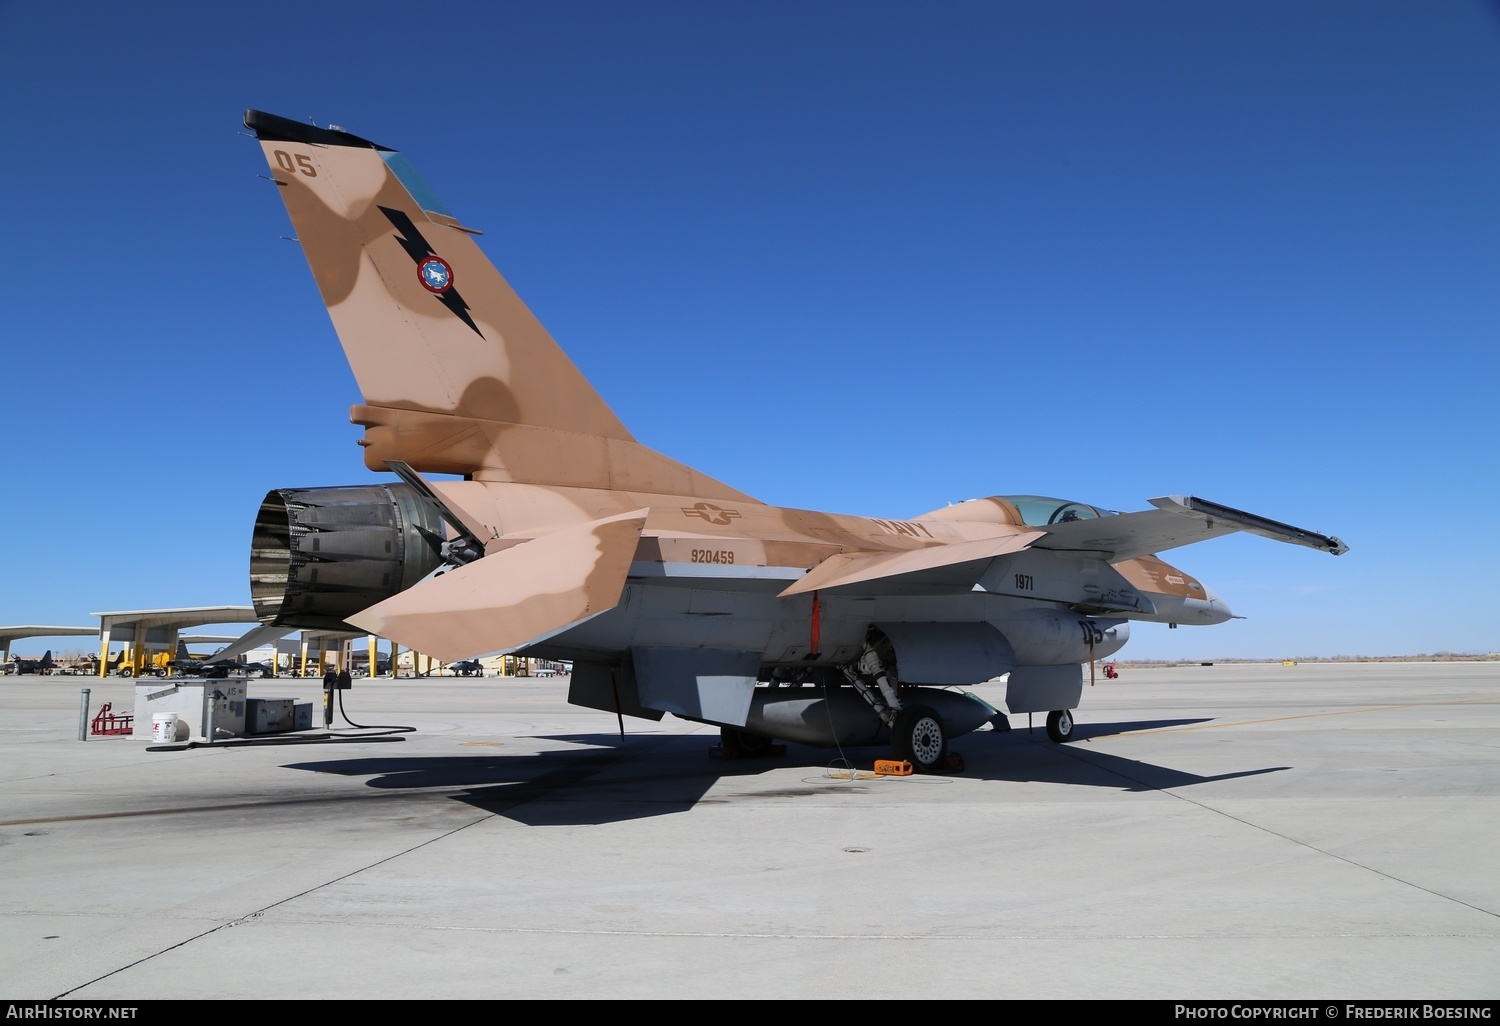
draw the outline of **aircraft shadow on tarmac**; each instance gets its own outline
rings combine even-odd
[[[827,778],[805,777],[793,788],[782,782],[764,791],[744,791],[709,801],[797,797],[866,790],[872,781],[834,777],[830,771],[864,771],[889,752],[882,746],[834,750],[791,744],[784,755],[726,761],[713,760],[704,735],[619,736],[612,733],[549,735],[547,739],[589,746],[588,750],[543,752],[532,755],[463,755],[406,758],[391,756],[293,763],[286,768],[367,778],[367,786],[380,789],[449,791],[446,797],[527,825],[579,825],[600,824],[685,812],[700,802],[717,781],[730,777],[755,777],[775,769],[802,766]],[[1091,738],[1195,724],[1205,720],[1176,719],[1079,725],[1070,744],[1053,744],[1042,730],[983,731],[963,736],[950,745],[967,763],[960,779],[1068,784],[1134,792],[1171,789],[1283,771],[1291,767],[1269,767],[1205,776],[1107,753],[1087,744]]]

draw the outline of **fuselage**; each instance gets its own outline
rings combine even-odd
[[[433,487],[493,530],[492,552],[546,534],[564,521],[578,523],[643,508],[650,509],[618,606],[529,646],[528,651],[554,658],[594,659],[640,647],[681,644],[686,622],[698,646],[760,652],[767,666],[846,663],[859,653],[870,625],[886,622],[990,623],[1010,640],[1020,665],[1074,663],[1113,655],[1128,640],[1128,620],[1197,624],[1220,623],[1231,616],[1219,597],[1195,578],[1153,556],[1111,562],[1103,555],[1028,548],[990,558],[809,593],[783,594],[828,558],[845,553],[907,553],[1022,535],[1035,528],[1002,499],[962,510],[952,507],[907,520],[818,512],[745,501],[476,481],[436,481]]]

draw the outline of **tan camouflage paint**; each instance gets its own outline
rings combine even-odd
[[[356,626],[382,637],[399,638],[402,643],[449,663],[480,652],[514,649],[542,635],[612,608],[618,603],[647,511],[639,511],[564,529],[462,566],[377,604],[350,618]]]
[[[1026,528],[1014,506],[999,497],[967,502],[901,521],[771,507],[638,443],[456,221],[422,209],[373,146],[262,138],[263,150],[365,400],[351,410],[351,422],[363,427],[366,467],[384,472],[387,460],[402,460],[418,471],[462,474],[469,480],[428,482],[486,542],[486,557],[388,599],[355,618],[359,626],[439,657],[514,647],[617,603],[631,560],[686,563],[704,557],[725,565],[811,570],[782,593],[785,597],[823,588],[858,594],[861,584],[978,561],[1031,546],[1095,552],[1145,595],[1203,598],[1188,575],[1131,547],[1137,529],[1168,548],[1235,530],[1159,510],[1039,529]],[[416,268],[423,252],[451,267],[453,296],[442,298],[422,284]]]

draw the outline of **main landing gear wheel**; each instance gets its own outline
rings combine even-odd
[[[942,765],[946,752],[946,735],[940,718],[931,708],[924,706],[912,706],[899,710],[892,731],[892,750],[897,759],[911,762],[916,771],[926,773],[934,772]]]
[[[1047,733],[1051,740],[1058,743],[1064,743],[1072,740],[1074,735],[1075,722],[1070,711],[1066,710],[1057,710],[1049,713],[1046,724]]]
[[[721,746],[732,751],[740,757],[760,757],[769,753],[774,739],[759,734],[726,727],[721,729]]]

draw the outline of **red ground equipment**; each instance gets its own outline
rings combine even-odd
[[[105,702],[91,722],[91,734],[95,736],[118,735],[128,735],[133,733],[133,715],[116,716],[111,711],[112,703]]]

